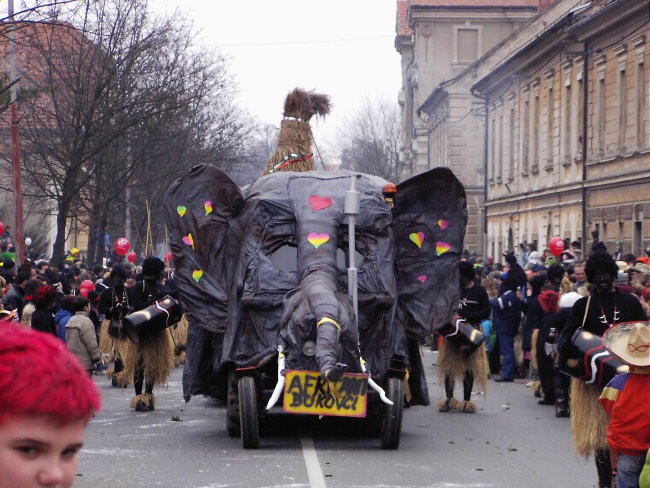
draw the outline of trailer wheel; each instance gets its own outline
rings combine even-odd
[[[258,408],[256,387],[254,378],[250,376],[246,376],[239,379],[238,383],[240,423],[243,446],[246,449],[254,449],[258,447],[259,443],[259,429]]]
[[[237,387],[237,380],[232,372],[228,377],[227,388],[227,431],[229,436],[233,438],[237,438],[241,436],[239,402],[239,397]]]
[[[389,378],[387,385],[387,397],[393,402],[393,406],[385,404],[385,412],[383,420],[380,438],[382,449],[398,449],[401,430],[404,401],[404,387],[403,380],[399,378]]]

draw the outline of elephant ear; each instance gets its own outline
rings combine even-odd
[[[228,250],[240,236],[231,235],[229,222],[243,207],[244,197],[239,187],[227,174],[212,165],[202,164],[194,167],[184,176],[176,181],[167,192],[164,202],[165,215],[181,299],[192,323],[212,332],[225,332],[229,287],[229,279],[232,275],[234,260],[228,258]]]
[[[448,168],[436,168],[401,183],[397,186],[393,216],[398,297],[396,319],[401,322],[409,336],[418,338],[432,333],[449,321],[456,307],[459,296],[458,264],[462,252],[467,220],[466,195],[463,185]]]

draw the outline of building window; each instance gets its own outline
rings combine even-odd
[[[523,172],[527,172],[529,168],[529,154],[530,130],[530,102],[527,98],[524,102],[524,107],[522,113],[523,117],[523,121],[521,125],[522,149],[522,160]]]
[[[552,169],[554,160],[553,153],[553,146],[554,118],[555,114],[554,107],[554,91],[552,85],[548,88],[548,101],[547,116],[546,151],[547,149],[546,157],[547,155],[546,168],[548,169]]]
[[[511,107],[510,111],[509,122],[509,135],[508,158],[508,169],[507,176],[509,181],[512,180],[513,176],[515,172],[515,108]]]
[[[575,122],[575,132],[577,135],[576,141],[578,146],[577,149],[577,153],[582,156],[582,145],[584,140],[584,136],[583,132],[584,128],[584,102],[583,98],[584,94],[584,85],[583,80],[581,75],[577,82],[577,116]]]
[[[472,25],[471,21],[466,21],[462,24],[454,25],[453,28],[452,60],[452,67],[457,69],[465,67],[480,57],[482,53],[482,25]]]
[[[470,63],[474,61],[478,58],[478,51],[479,33],[478,29],[473,28],[469,29],[465,28],[461,28],[457,30],[457,61],[460,63]]]
[[[618,74],[618,103],[619,107],[618,114],[618,148],[619,152],[625,152],[626,146],[626,135],[627,113],[626,81],[626,74],[625,70],[620,70]]]
[[[645,114],[646,116],[646,86],[645,65],[639,62],[636,66],[636,130],[637,148],[642,149],[645,147],[646,122]]]
[[[539,95],[537,91],[533,98],[531,121],[531,171],[535,172],[538,170],[539,152],[539,128],[540,124],[539,121],[540,116],[539,103]]]
[[[603,156],[605,149],[605,138],[606,116],[605,106],[606,98],[606,90],[605,79],[601,77],[598,81],[597,111],[598,156]]]
[[[503,147],[504,143],[503,124],[503,113],[502,110],[498,117],[497,138],[498,147],[497,154],[497,158],[498,174],[497,176],[500,180],[503,176]]]
[[[565,161],[570,161],[572,156],[572,119],[572,93],[571,84],[565,86],[564,129],[564,157]]]
[[[489,177],[492,181],[497,175],[495,173],[495,119],[493,116],[490,120],[490,124],[488,137],[489,151]]]

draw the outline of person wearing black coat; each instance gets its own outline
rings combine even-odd
[[[125,285],[126,279],[126,273],[122,267],[118,265],[111,270],[110,277],[111,286],[103,290],[99,297],[98,308],[99,314],[104,315],[104,320],[100,327],[99,349],[104,357],[110,357],[114,362],[114,369],[107,371],[107,376],[111,378],[112,386],[127,386],[131,380],[130,375],[123,374],[124,367],[123,356],[127,341],[122,325],[122,319],[133,310],[132,301],[129,290]]]
[[[130,405],[137,411],[147,412],[155,409],[153,390],[154,386],[163,384],[168,376],[173,366],[174,348],[170,333],[167,329],[141,337],[138,344],[133,344],[129,341],[130,346],[125,359],[126,370],[133,371],[135,395]],[[158,257],[148,257],[142,263],[142,280],[136,282],[131,291],[133,310],[138,311],[146,308],[170,294],[169,289],[162,283],[164,264]]]
[[[439,358],[441,382],[444,382],[446,398],[439,403],[439,412],[457,411],[467,413],[474,413],[477,409],[476,405],[470,401],[475,379],[480,383],[481,389],[485,392],[487,388],[487,357],[484,343],[474,350],[467,350],[448,339],[444,342]],[[481,322],[490,317],[490,305],[488,296],[485,288],[475,282],[476,275],[472,263],[463,260],[459,264],[460,296],[457,315],[482,333]],[[455,378],[462,378],[463,384],[463,401],[459,402],[453,398]]]
[[[530,294],[522,304],[522,309],[525,316],[521,326],[522,348],[524,355],[522,377],[528,377],[530,370],[532,343],[532,338],[535,330],[539,329],[543,312],[538,300],[538,298],[546,281],[545,273],[538,273],[532,277],[529,281]]]
[[[561,364],[568,351],[573,348],[572,339],[576,331],[580,328],[595,335],[603,337],[604,332],[618,323],[647,320],[640,302],[634,295],[620,291],[614,286],[618,273],[618,266],[600,242],[587,261],[585,269],[591,288],[590,296],[581,298],[571,308],[565,327],[560,336],[559,350]],[[613,482],[610,456],[606,436],[608,418],[598,401],[602,389],[594,384],[588,384],[574,377],[571,381],[571,414],[573,441],[578,453],[586,457],[594,454],[599,480],[599,488],[609,488],[615,486]]]
[[[56,291],[48,285],[38,288],[33,299],[35,309],[32,315],[31,324],[31,328],[39,331],[52,334],[58,338],[58,335],[53,313],[53,309],[57,296]]]

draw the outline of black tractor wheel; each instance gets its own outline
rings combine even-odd
[[[259,443],[259,430],[258,403],[256,386],[254,377],[246,376],[239,379],[238,383],[240,423],[243,446],[246,449],[254,449],[258,447]]]
[[[382,449],[397,449],[399,445],[402,421],[402,417],[404,404],[404,384],[402,378],[388,378],[386,396],[393,402],[393,406],[385,404],[385,412],[383,420],[380,438]]]
[[[237,386],[237,380],[233,374],[230,374],[228,378],[227,389],[227,431],[229,436],[233,438],[237,438],[241,436],[239,402],[239,396]]]

